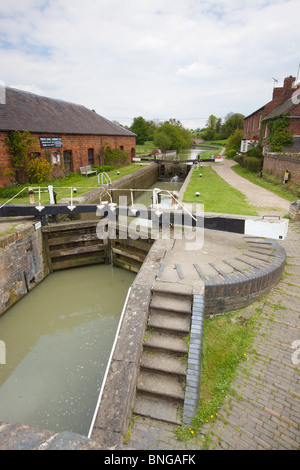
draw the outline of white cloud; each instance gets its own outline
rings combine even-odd
[[[217,71],[215,66],[211,64],[207,64],[197,63],[196,62],[184,67],[180,68],[177,70],[177,74],[188,78],[202,78],[209,77],[213,76],[216,71]]]
[[[281,84],[285,76],[297,73],[299,55],[298,0],[193,0],[104,0],[100,1],[88,0],[12,0],[0,4],[0,78],[8,85],[20,83],[22,87],[44,95],[83,104],[106,117],[130,124],[129,118],[141,115],[147,119],[175,117],[187,125],[195,127],[204,125],[208,116],[214,114],[221,117],[231,111],[249,114],[271,98],[274,75]]]

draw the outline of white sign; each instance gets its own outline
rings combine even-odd
[[[275,220],[265,220],[267,219],[258,220],[246,219],[245,224],[245,235],[253,236],[270,238],[275,239],[285,239],[288,231],[288,227],[289,219]]]

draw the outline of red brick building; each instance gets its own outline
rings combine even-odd
[[[35,138],[39,148],[38,153],[42,156],[46,156],[54,166],[58,162],[62,165],[66,174],[73,172],[79,172],[80,167],[93,164],[103,165],[103,156],[100,149],[107,144],[113,149],[119,148],[128,153],[128,160],[132,161],[135,156],[136,146],[136,136],[128,130],[107,120],[93,111],[89,110],[83,106],[55,99],[48,98],[12,88],[5,88],[5,101],[0,104],[0,186],[12,184],[11,178],[6,173],[11,167],[11,157],[7,144],[7,140],[11,135],[12,131],[30,131],[31,137]]]
[[[284,79],[283,87],[274,87],[273,92],[272,100],[245,118],[244,123],[244,132],[241,144],[241,152],[244,153],[252,146],[256,146],[259,142],[263,147],[264,153],[268,153],[268,138],[269,134],[268,127],[270,120],[275,119],[281,116],[286,116],[290,122],[288,127],[292,132],[294,143],[284,150],[291,152],[300,151],[300,84],[296,85],[296,78],[291,76]]]

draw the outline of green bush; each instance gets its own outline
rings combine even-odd
[[[262,167],[262,160],[255,157],[247,156],[246,156],[243,161],[243,166],[253,172],[257,172],[256,173],[260,171]]]
[[[106,146],[104,150],[104,165],[107,166],[112,166],[119,167],[125,165],[128,161],[128,155],[124,150],[118,149],[119,148],[113,150],[110,146]]]
[[[235,161],[241,165],[242,166],[243,166],[244,158],[245,158],[244,155],[235,155],[234,157],[234,161]]]
[[[262,148],[259,144],[258,146],[251,148],[247,151],[247,156],[252,157],[261,158],[262,156]]]
[[[68,174],[63,178],[66,183],[69,183],[78,181],[82,178],[80,174],[75,172],[72,172]]]
[[[14,185],[10,186],[0,187],[0,197],[5,199],[9,199],[13,197],[19,192],[21,191],[22,187],[23,186],[17,185]]]
[[[26,174],[29,180],[29,183],[33,183],[38,184],[45,182],[49,180],[52,169],[52,167],[50,163],[45,159],[40,157],[36,157],[29,160],[27,164],[26,170]]]
[[[236,150],[235,149],[231,149],[225,152],[225,156],[226,156],[230,159],[234,158],[236,154]]]
[[[92,168],[95,170],[97,170],[97,174],[99,173],[112,171],[113,170],[117,167],[109,165],[101,165],[103,166],[96,165],[92,165]]]

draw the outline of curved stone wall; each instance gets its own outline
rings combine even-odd
[[[215,276],[211,275],[204,279],[205,291],[205,316],[218,314],[240,309],[250,304],[267,293],[279,280],[284,270],[286,257],[285,251],[275,240],[267,239],[263,239],[249,238],[248,245],[252,246],[248,252],[241,254],[241,257],[233,261],[228,261],[228,264],[232,266],[233,270],[231,273],[218,272]]]

